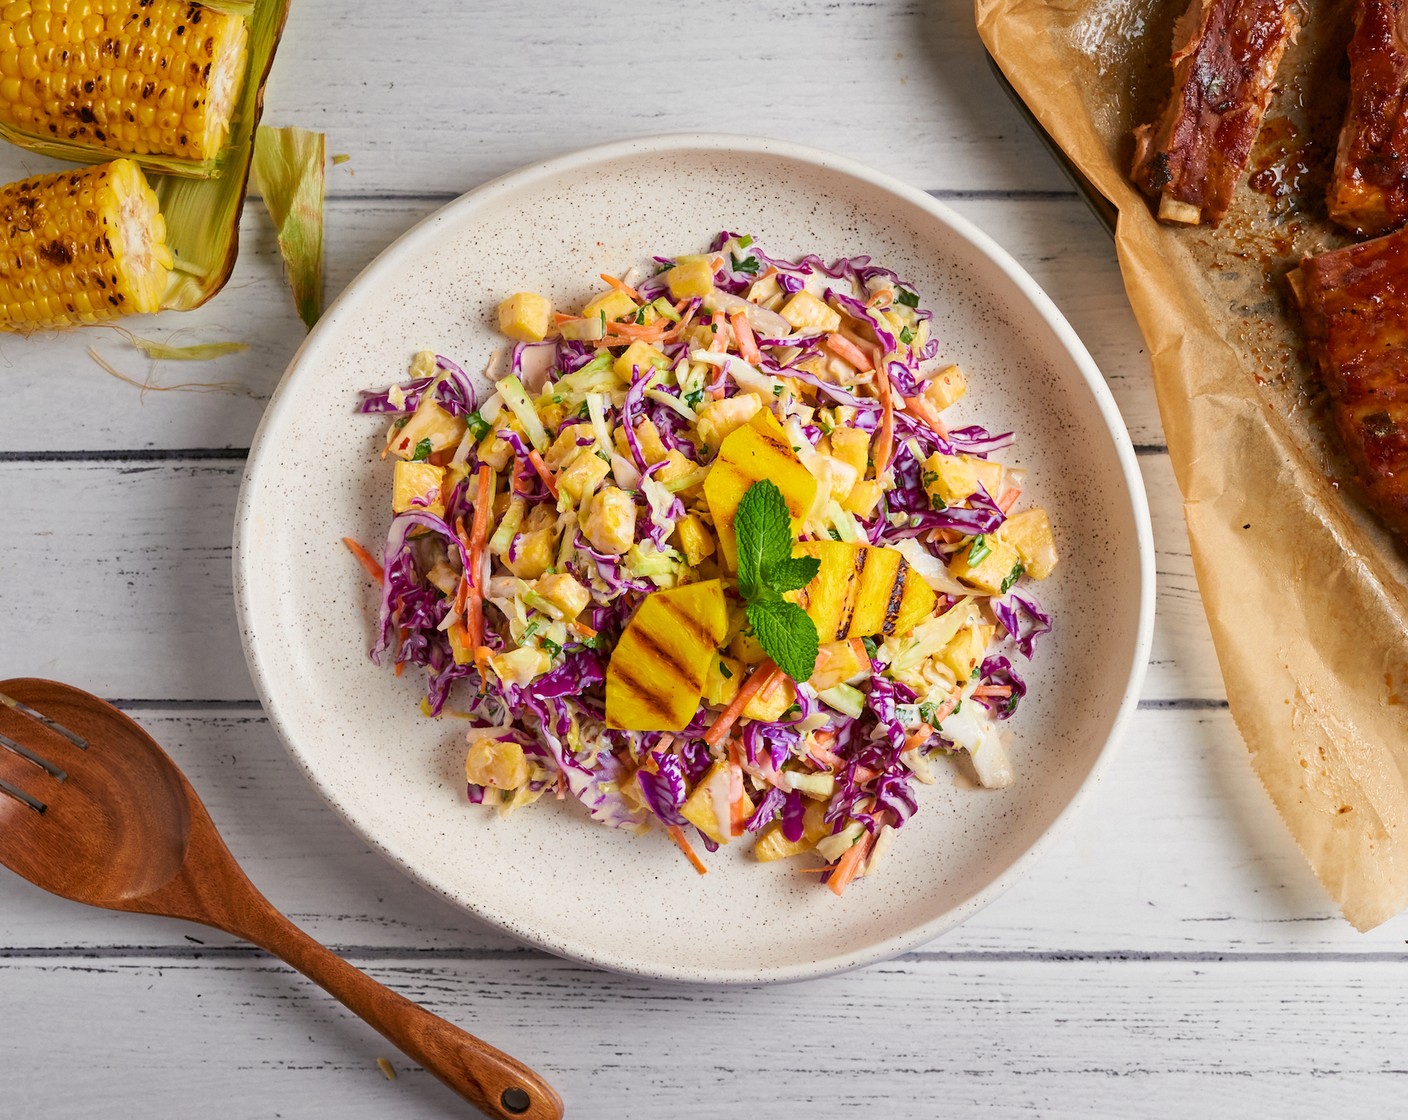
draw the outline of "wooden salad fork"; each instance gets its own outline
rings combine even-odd
[[[490,1116],[512,1120],[558,1120],[564,1113],[561,1099],[545,1080],[516,1060],[380,984],[303,933],[265,899],[241,870],[187,779],[157,743],[133,720],[101,699],[69,686],[36,678],[0,681],[0,862],[39,887],[74,901],[108,909],[161,915],[205,924],[259,945],[317,983],[406,1054]]]

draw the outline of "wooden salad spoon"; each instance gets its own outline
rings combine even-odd
[[[161,915],[205,924],[256,944],[312,979],[406,1054],[490,1116],[507,1120],[560,1120],[563,1101],[544,1079],[516,1060],[380,984],[303,933],[265,899],[241,870],[187,779],[157,743],[133,720],[101,699],[69,686],[37,679],[0,681],[0,862],[39,887],[73,901],[109,909]]]

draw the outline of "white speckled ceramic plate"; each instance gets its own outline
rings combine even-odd
[[[235,526],[235,582],[245,650],[266,710],[292,753],[324,796],[365,838],[420,881],[490,923],[552,952],[628,973],[701,982],[788,981],[842,970],[915,948],[975,913],[1023,873],[1093,785],[1137,696],[1150,644],[1154,579],[1147,509],[1131,445],[1108,389],[1076,335],[1036,284],[990,239],[922,192],[840,157],[779,142],[731,137],[675,136],[604,146],[520,170],[451,202],[384,251],[330,308],[294,359],[263,418],[248,464]],[[493,328],[496,302],[514,290],[542,290],[561,306],[574,306],[598,285],[598,272],[621,273],[652,255],[700,251],[721,228],[751,232],[772,254],[834,257],[865,253],[913,281],[934,316],[943,358],[963,365],[972,385],[963,414],[1021,434],[1015,459],[1030,471],[1029,496],[1050,510],[1067,562],[1039,591],[1058,623],[1024,672],[1032,688],[1011,726],[1018,782],[1006,791],[981,791],[949,777],[921,790],[921,810],[899,836],[883,873],[836,898],[789,862],[760,864],[733,845],[709,858],[709,875],[696,876],[663,833],[637,837],[593,825],[578,805],[546,800],[505,820],[465,803],[460,725],[420,717],[421,681],[370,665],[377,600],[339,538],[379,541],[389,522],[389,470],[376,456],[384,422],[355,414],[356,392],[399,380],[413,351],[433,348],[478,369],[501,340]]]

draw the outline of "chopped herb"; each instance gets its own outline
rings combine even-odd
[[[743,235],[735,239],[735,243],[742,249],[747,249],[754,243],[754,239],[749,235]]]
[[[721,658],[718,664],[720,674],[722,675],[724,679],[732,679],[733,675],[734,675],[725,662]]]
[[[528,623],[522,635],[520,640],[525,642],[533,636],[541,627],[541,621],[536,619]]]
[[[1003,581],[1000,586],[1001,593],[1005,594],[1012,588],[1025,573],[1025,568],[1023,564],[1019,562],[1013,568],[1009,574]]]
[[[645,322],[645,308],[643,305],[636,313],[634,322],[638,325],[643,325]]]
[[[782,714],[779,718],[782,722],[801,714],[801,710],[800,705],[793,703]]]
[[[920,719],[926,724],[933,728],[937,722],[937,707],[931,702],[920,703],[919,710]]]
[[[491,431],[491,425],[481,417],[480,412],[476,411],[465,416],[466,424],[475,441],[481,440]]]
[[[783,391],[783,387],[781,383],[773,385],[773,392],[774,396],[780,397]]]
[[[393,423],[392,427],[394,431],[398,431],[409,423],[411,417],[407,416],[397,418]]]
[[[919,303],[919,298],[916,293],[900,288],[895,297],[897,303],[912,308],[917,308]]]
[[[753,275],[757,275],[761,268],[760,263],[756,257],[751,255],[741,259],[735,254],[731,254],[733,271]]]
[[[922,471],[921,480],[926,487],[937,481],[939,476],[937,472],[930,470]]]
[[[544,637],[540,641],[541,646],[547,650],[551,656],[555,657],[561,655],[562,651],[562,646],[548,638]]]
[[[584,401],[579,407],[576,416],[580,419],[590,419],[590,406]]]
[[[711,333],[717,333],[718,327],[717,323],[711,322],[710,325],[710,329]]]
[[[836,528],[833,527],[828,530],[832,539],[836,541],[841,541],[842,537],[840,533]]]
[[[873,637],[863,637],[861,640],[871,660],[875,660],[878,654],[878,645]]]
[[[979,675],[980,667],[981,666],[975,665],[970,675],[970,679],[978,679]]]
[[[947,509],[947,504],[940,496],[930,493],[930,499],[932,508],[941,511]]]
[[[899,335],[900,341],[906,344],[912,343],[914,336],[913,331],[907,326],[901,328]]]
[[[967,562],[970,567],[974,567],[991,555],[992,549],[985,540],[985,536],[980,534],[973,539],[968,551]]]
[[[430,438],[426,438],[419,441],[414,450],[412,457],[412,461],[423,461],[427,459],[432,452],[432,446]]]
[[[685,403],[693,409],[697,409],[704,397],[704,390],[701,388],[688,392],[684,397]]]

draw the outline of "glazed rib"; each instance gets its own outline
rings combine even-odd
[[[1375,240],[1305,258],[1289,279],[1301,312],[1310,352],[1330,399],[1333,418],[1371,504],[1384,521],[1399,534],[1408,535],[1408,229]]]
[[[1350,97],[1327,201],[1331,219],[1359,234],[1379,234],[1399,226],[1408,216],[1408,121],[1405,117],[1405,96],[1408,92],[1408,3],[1403,0],[1358,0],[1354,34],[1349,45]]]
[[[1193,0],[1174,29],[1173,90],[1159,120],[1136,129],[1132,180],[1147,194],[1159,200],[1158,217],[1165,221],[1195,224],[1220,221],[1230,206],[1233,192],[1244,171],[1272,91],[1275,74],[1284,51],[1300,27],[1288,0]]]

